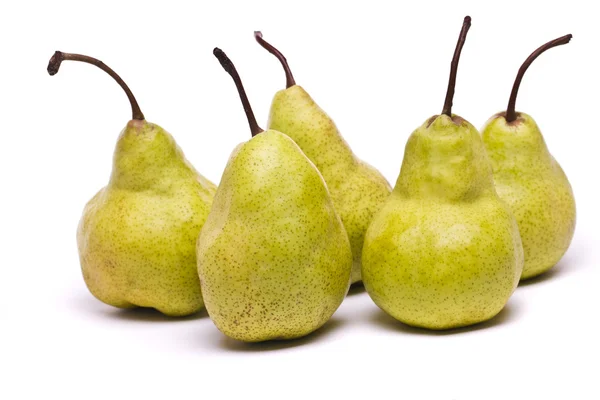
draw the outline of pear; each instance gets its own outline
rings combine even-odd
[[[258,126],[236,69],[224,52],[216,47],[214,54],[235,82],[251,128],[252,139],[236,147],[227,163],[208,218],[202,230],[197,244],[198,270],[207,311],[215,324],[225,335],[241,341],[254,342],[276,339],[291,339],[306,335],[322,326],[332,315],[341,303],[349,289],[352,257],[349,241],[322,176],[293,140],[286,135],[275,130],[262,131]]]
[[[273,98],[269,116],[268,128],[277,130],[286,134],[294,140],[306,155],[316,166],[323,176],[333,199],[335,207],[343,222],[351,243],[353,258],[352,283],[361,281],[361,263],[364,235],[374,215],[381,208],[391,191],[390,185],[380,172],[365,162],[358,159],[340,133],[333,120],[322,110],[302,87],[296,84],[286,59],[279,51],[263,39],[261,32],[255,32],[255,37],[259,44],[279,59],[286,74],[286,89],[278,91]]]
[[[186,159],[171,135],[159,126],[146,121],[134,96],[123,80],[111,69],[99,60],[87,56],[58,52],[50,60],[48,71],[50,75],[56,74],[63,60],[80,61],[95,65],[113,77],[127,94],[131,104],[133,117],[119,136],[113,159],[113,168],[108,185],[101,189],[86,205],[77,232],[77,240],[83,277],[91,293],[104,303],[121,308],[145,307],[154,308],[169,316],[185,316],[202,310],[203,304],[196,268],[195,242],[210,210],[216,186],[198,173]]]
[[[451,112],[452,101],[459,58],[471,21],[467,15],[464,22],[451,66],[450,80],[442,114],[433,116],[412,133],[407,143],[401,170],[392,194],[371,224],[366,234],[363,252],[363,280],[366,290],[377,305],[394,318],[409,325],[437,330],[465,326],[488,320],[500,312],[518,284],[523,265],[523,251],[516,221],[508,207],[498,196],[494,188],[491,167],[478,131],[467,121]]]
[[[569,182],[561,167],[549,152],[540,130],[533,118],[527,114],[515,111],[516,99],[521,80],[529,66],[536,58],[548,49],[568,43],[573,36],[569,34],[546,43],[531,54],[520,68],[512,90],[507,111],[499,113],[490,118],[482,130],[482,137],[493,167],[495,185],[499,195],[509,205],[517,220],[524,248],[524,267],[521,279],[532,278],[549,270],[560,260],[567,250],[573,237],[576,221],[576,208],[573,193]]]

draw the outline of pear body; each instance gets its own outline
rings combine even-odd
[[[516,222],[506,204],[500,200],[494,189],[490,165],[477,130],[463,118],[441,115],[428,121],[412,133],[408,141],[400,174],[392,194],[375,218],[367,231],[363,253],[363,281],[369,294],[377,305],[396,319],[409,325],[432,329],[444,329],[460,327],[488,320],[500,312],[517,286],[523,265],[523,251]]]
[[[158,126],[144,121],[130,121],[119,137],[113,160],[113,169],[109,184],[98,192],[86,206],[78,228],[77,241],[84,280],[93,295],[107,304],[121,308],[150,307],[170,316],[185,316],[199,311],[203,305],[196,265],[195,243],[210,209],[216,186],[200,175],[187,161],[170,134]]]
[[[498,114],[488,121],[482,131],[482,137],[492,164],[496,188],[499,195],[510,207],[517,220],[523,244],[525,260],[522,279],[534,277],[550,269],[560,260],[567,250],[573,237],[576,221],[576,206],[571,186],[563,170],[549,152],[540,130],[534,120],[528,114],[518,113],[517,119],[509,124],[503,115]]]
[[[374,215],[381,208],[391,191],[391,187],[379,171],[357,158],[341,135],[334,122],[314,101],[302,87],[295,85],[287,89],[277,92],[272,102],[269,118],[269,128],[282,132],[292,138],[323,175],[337,211],[341,218],[349,237],[353,254],[352,283],[361,281],[361,263],[364,235]]]
[[[304,336],[322,326],[340,305],[349,288],[352,259],[349,241],[322,177],[316,168],[289,137],[277,131],[266,130],[235,149],[226,167],[210,213],[198,240],[198,270],[207,311],[215,324],[225,335],[241,341],[254,342],[275,339],[290,339]]]

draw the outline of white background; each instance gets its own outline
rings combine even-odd
[[[358,3],[253,1],[236,4],[223,1],[201,2],[55,2],[3,2],[0,11],[0,170],[1,176],[0,239],[0,399],[302,398],[511,399],[599,399],[599,311],[598,180],[600,36],[597,14],[580,2],[410,2],[409,6],[370,0]],[[480,128],[491,115],[505,108],[516,70],[532,50],[549,40],[573,32],[573,42],[540,56],[525,76],[516,108],[535,117],[551,150],[570,178],[577,199],[578,223],[572,246],[557,268],[537,280],[520,286],[502,313],[489,323],[449,333],[432,333],[411,329],[382,314],[364,291],[353,291],[326,326],[307,338],[291,342],[247,345],[229,340],[216,329],[205,313],[177,321],[151,311],[120,311],[100,303],[89,294],[81,277],[74,234],[84,204],[109,178],[114,143],[130,117],[129,104],[118,86],[99,69],[79,63],[66,63],[56,77],[47,76],[46,65],[54,50],[87,54],[102,59],[125,79],[135,94],[147,119],[169,130],[198,170],[216,183],[235,144],[249,139],[249,131],[232,81],[211,54],[215,45],[225,50],[238,67],[260,123],[264,126],[273,92],[284,87],[285,79],[278,61],[255,43],[252,34],[257,28],[287,56],[296,79],[334,119],[357,155],[378,167],[393,184],[397,178],[407,136],[428,117],[441,111],[451,58],[463,18],[468,13],[474,20],[461,58],[454,111]]]

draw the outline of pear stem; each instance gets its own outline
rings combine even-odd
[[[101,61],[97,59],[88,56],[57,51],[56,51],[50,60],[47,69],[48,73],[52,76],[56,74],[59,70],[62,62],[66,60],[85,62],[94,65],[109,74],[121,87],[125,92],[131,105],[132,111],[132,120],[145,120],[144,116],[132,92],[123,80],[110,68]]]
[[[505,118],[507,122],[512,122],[516,120],[517,116],[515,109],[516,109],[516,100],[519,88],[523,77],[528,68],[538,56],[551,48],[569,43],[572,38],[572,34],[568,34],[548,42],[537,49],[526,59],[520,68],[516,77],[511,93],[507,109]]]
[[[225,70],[233,79],[238,91],[246,116],[250,127],[251,133],[253,137],[265,130],[259,127],[242,83],[241,79],[233,63],[221,49],[214,47],[213,53]]]
[[[283,54],[273,46],[264,40],[260,31],[255,31],[254,36],[257,42],[264,48],[276,57],[281,63],[285,72],[286,78],[286,88],[296,85],[295,81],[289,66],[287,60]]]
[[[451,114],[455,89],[457,72],[459,61],[462,49],[466,40],[467,33],[471,25],[471,16],[465,16],[462,27],[451,64],[451,68],[448,86],[443,109],[441,113],[450,117],[451,117]]]

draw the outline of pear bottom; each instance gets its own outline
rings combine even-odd
[[[518,224],[524,250],[524,266],[521,280],[527,280],[538,276],[552,269],[561,259],[568,249],[574,235],[576,215],[575,203],[570,186],[565,178],[556,183],[549,178],[543,179],[539,177],[529,179],[518,182],[512,179],[507,182],[506,174],[499,173],[495,178],[496,186],[499,195],[509,206],[513,212]],[[555,168],[564,176],[556,163]]]
[[[479,312],[474,314],[473,315],[450,321],[446,320],[435,320],[425,321],[419,318],[411,318],[402,314],[398,314],[389,309],[387,309],[378,304],[379,307],[389,315],[404,324],[417,328],[440,331],[463,328],[485,322],[497,316],[505,306],[490,310],[486,313]]]
[[[526,270],[524,270],[523,274],[521,277],[521,281],[526,281],[532,279],[544,274],[550,270],[554,267],[556,263],[552,263],[551,265],[542,266],[537,268],[529,268]]]
[[[456,328],[474,324],[491,319],[501,311],[518,284],[523,265],[523,250],[515,220],[506,206],[493,197],[461,205],[425,202],[417,200],[402,200],[397,196],[394,201],[389,202],[375,219],[367,232],[363,254],[363,280],[366,290],[377,305],[395,319],[412,326],[436,330]]]
[[[521,279],[523,281],[535,278],[546,273],[556,266],[556,265],[561,259],[566,251],[566,249],[556,249],[559,251],[549,251],[544,254],[535,254],[540,256],[538,257],[533,257],[535,250],[530,247],[527,239],[523,237],[523,243],[525,251],[525,264]]]
[[[180,191],[171,199],[156,198],[150,193],[111,189],[103,189],[86,205],[77,233],[77,241],[83,278],[90,292],[99,300],[109,305],[120,308],[146,307],[155,309],[168,316],[186,316],[200,311],[204,307],[196,265],[195,242],[205,217],[199,212],[193,212],[197,198]]]
[[[297,338],[309,334],[323,325],[333,314],[342,302],[349,289],[352,261],[352,253],[348,237],[322,176],[294,141],[280,132],[268,130],[257,135],[234,150],[224,171],[210,212],[197,240],[198,275],[207,312],[218,329],[231,338],[247,342]]]
[[[572,189],[567,177],[560,165],[550,153],[540,130],[533,118],[525,113],[519,112],[515,121],[508,123],[503,113],[496,114],[488,121],[482,131],[482,137],[494,171],[494,183],[499,196],[511,209],[517,221],[523,245],[525,257],[522,279],[531,279],[549,270],[556,265],[568,249],[574,234],[576,222],[576,205]]]
[[[191,315],[200,311],[204,306],[199,288],[195,291],[187,291],[184,293],[174,294],[178,292],[177,287],[173,287],[171,296],[168,289],[164,291],[143,289],[137,290],[132,288],[121,291],[115,291],[115,287],[125,287],[124,282],[116,282],[107,274],[103,274],[102,271],[113,268],[110,262],[102,262],[105,260],[97,260],[104,265],[102,267],[95,262],[81,261],[85,266],[82,270],[84,280],[89,290],[94,297],[106,304],[120,309],[152,308],[169,317],[182,317]]]
[[[163,307],[159,307],[151,305],[143,306],[127,302],[121,301],[117,301],[113,302],[109,300],[104,299],[94,295],[95,298],[110,306],[121,309],[153,309],[168,317],[178,318],[181,317],[186,317],[199,312],[203,307],[202,303],[197,304],[187,308],[172,308],[167,306]],[[93,291],[89,288],[91,293],[93,294]],[[146,302],[140,302],[141,305]],[[151,302],[148,302],[149,305]]]
[[[319,329],[326,323],[329,318],[317,318],[309,324],[305,326],[300,324],[293,326],[288,325],[284,330],[280,325],[266,324],[259,328],[253,328],[251,333],[247,327],[232,327],[226,323],[219,323],[211,316],[217,327],[222,333],[231,338],[240,341],[248,343],[255,343],[267,341],[278,341],[298,339],[308,335]]]

